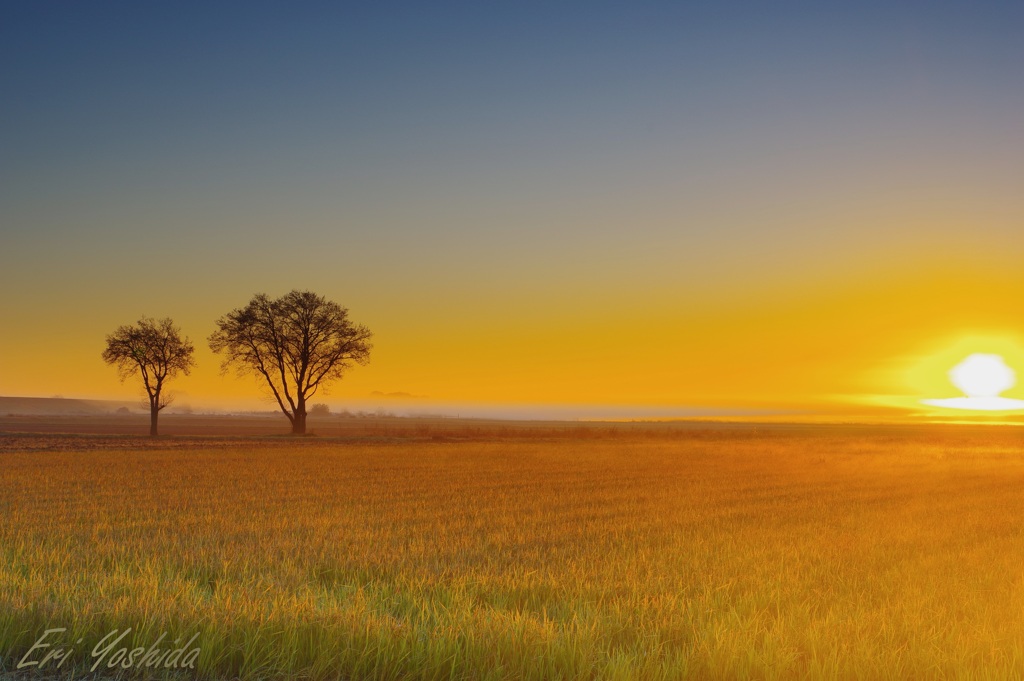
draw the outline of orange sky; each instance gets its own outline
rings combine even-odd
[[[738,279],[690,296],[685,289],[603,291],[592,299],[572,300],[570,292],[525,298],[441,297],[429,309],[378,290],[347,302],[352,318],[371,327],[376,335],[371,365],[356,368],[323,399],[336,408],[384,405],[396,410],[444,411],[447,404],[617,405],[671,407],[705,406],[860,413],[868,406],[910,406],[919,398],[957,396],[945,375],[958,351],[992,351],[992,338],[1011,363],[1022,329],[1016,302],[1024,298],[1024,279],[994,260],[969,264],[963,260],[905,267],[889,262],[855,271],[763,283]],[[42,314],[28,305],[8,310],[8,317],[32,318],[31,333],[6,334],[3,339],[3,394],[133,398],[139,389],[130,382],[122,385],[99,357],[106,331],[133,319],[129,306],[110,299],[87,307],[72,298],[56,304],[60,314]],[[167,296],[164,305],[146,307],[146,314],[171,314],[196,343],[198,366],[192,375],[174,381],[179,403],[197,408],[270,406],[256,400],[260,387],[252,380],[219,375],[219,361],[204,345],[216,314],[245,303],[248,296],[216,296],[225,303],[215,309],[207,302]],[[407,403],[372,397],[374,391],[418,396]],[[1024,396],[1018,387],[1006,396]],[[963,347],[964,338],[980,339]]]

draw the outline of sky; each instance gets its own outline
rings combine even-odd
[[[354,369],[323,398],[337,408],[377,401],[430,411],[457,408],[606,416],[710,413],[912,413],[922,398],[956,397],[945,373],[959,353],[1000,351],[1011,365],[1024,337],[1024,243],[1023,8],[1010,3],[648,3],[563,2],[477,3],[37,3],[5,2],[0,11],[0,395],[133,399],[140,389],[100,360],[106,334],[143,316],[173,318],[196,345],[197,369],[173,383],[179,402],[200,408],[269,407],[255,381],[224,374],[206,342],[217,318],[259,294],[311,289],[348,308],[351,318],[375,332],[371,363]]]

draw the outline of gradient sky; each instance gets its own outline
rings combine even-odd
[[[0,14],[0,395],[132,398],[139,391],[99,359],[106,333],[143,315],[174,318],[197,345],[198,369],[175,384],[182,401],[197,405],[251,405],[259,394],[256,382],[222,375],[205,342],[215,319],[257,294],[309,288],[337,301],[376,333],[373,360],[334,386],[328,402],[355,403],[378,391],[428,396],[423,404],[617,405],[682,412],[688,406],[839,409],[948,389],[941,366],[925,381],[919,371],[951,348],[1015,347],[1024,330],[1024,88],[1024,7],[1010,3],[722,3],[130,3],[6,3]]]

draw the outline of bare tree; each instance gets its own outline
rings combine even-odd
[[[148,398],[151,418],[150,436],[158,435],[158,413],[172,402],[172,397],[164,391],[166,381],[180,373],[187,375],[195,364],[193,358],[194,347],[187,337],[182,337],[170,318],[157,321],[143,316],[137,324],[121,326],[106,338],[106,348],[101,355],[105,361],[117,367],[122,382],[130,376],[140,375]]]
[[[326,384],[341,377],[354,363],[364,365],[369,361],[371,332],[366,327],[352,324],[346,309],[312,292],[293,290],[279,299],[271,299],[265,294],[256,295],[244,308],[234,310],[216,321],[218,329],[208,339],[213,352],[226,353],[223,371],[234,365],[239,375],[252,374],[262,378],[292,426],[292,433],[298,435],[306,433],[307,402]]]

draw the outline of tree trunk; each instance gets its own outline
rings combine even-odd
[[[296,409],[292,424],[292,435],[306,435],[306,414],[304,410]]]
[[[154,437],[158,435],[158,417],[160,409],[158,405],[151,402],[150,409],[151,412],[150,435]]]

